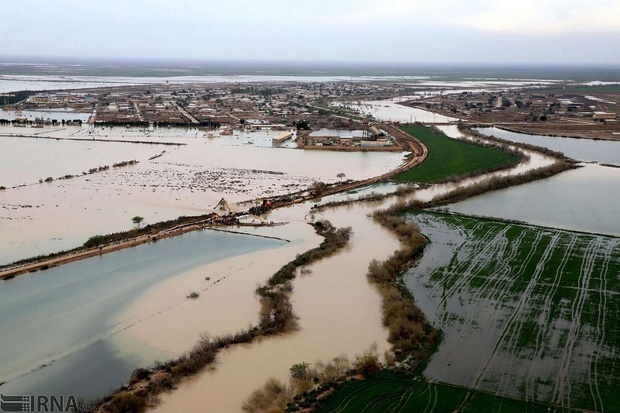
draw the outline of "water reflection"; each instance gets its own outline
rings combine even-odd
[[[620,169],[593,165],[587,165],[582,168],[565,172],[546,179],[502,190],[490,192],[449,206],[449,210],[470,215],[478,215],[515,220],[552,227],[620,236],[620,206],[617,195],[620,191]]]
[[[593,161],[607,163],[620,164],[620,142],[586,139],[581,139],[561,137],[552,137],[540,135],[532,135],[512,132],[493,127],[495,128],[477,128],[479,132],[486,135],[493,135],[499,138],[510,140],[510,141],[531,144],[544,147],[561,152],[574,159],[585,161]]]

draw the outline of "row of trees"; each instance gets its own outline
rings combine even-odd
[[[6,125],[9,124],[27,124],[31,125],[33,124],[42,125],[48,123],[42,118],[35,118],[35,120],[27,120],[25,121],[21,119],[13,119],[11,120],[2,118],[4,119],[0,119],[0,124]],[[48,124],[55,125],[59,124],[66,125],[80,125],[84,122],[79,119],[67,120],[63,119],[59,121],[56,119],[51,119]]]

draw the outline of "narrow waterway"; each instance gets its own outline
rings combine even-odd
[[[351,358],[367,349],[375,342],[380,352],[388,348],[387,333],[381,322],[380,297],[366,279],[367,266],[372,259],[384,259],[399,246],[394,236],[374,222],[366,215],[374,209],[373,205],[359,204],[315,215],[317,219],[327,219],[338,227],[351,226],[354,232],[350,245],[338,254],[308,266],[311,273],[299,276],[293,283],[294,289],[292,297],[294,311],[299,317],[300,330],[295,332],[265,339],[249,345],[235,346],[221,352],[215,369],[202,372],[195,378],[181,384],[175,392],[163,395],[162,402],[155,410],[162,412],[241,412],[243,400],[272,376],[288,382],[290,366],[294,363],[324,361],[346,353]],[[285,217],[303,221],[308,205],[299,206],[273,212],[271,218]],[[254,299],[252,295],[234,296],[227,295],[233,302],[241,302]]]
[[[363,101],[358,103],[348,102],[347,105],[365,115],[371,116],[380,121],[412,123],[414,122],[431,123],[444,123],[456,121],[457,119],[416,108],[405,106],[398,103],[394,100],[378,100],[374,101]]]

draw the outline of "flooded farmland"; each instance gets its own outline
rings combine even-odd
[[[148,224],[176,218],[181,215],[196,215],[212,212],[222,195],[231,203],[304,189],[316,181],[337,182],[339,173],[345,173],[348,179],[362,179],[376,176],[396,168],[404,161],[404,154],[363,152],[351,153],[320,152],[271,147],[272,132],[251,132],[209,139],[196,129],[162,129],[152,133],[139,129],[114,128],[98,129],[92,134],[86,129],[46,130],[46,135],[56,138],[79,137],[100,139],[92,142],[17,138],[0,138],[0,143],[6,151],[0,152],[0,164],[8,183],[0,183],[9,189],[0,192],[0,233],[12,235],[0,238],[0,264],[20,259],[72,248],[80,245],[91,236],[130,229],[132,216],[143,216]],[[13,149],[31,159],[17,166],[18,171],[24,171],[24,179],[8,172],[15,162],[10,154]],[[112,139],[183,143],[183,146],[133,144],[103,141]],[[139,160],[139,164],[82,174],[90,169],[134,159]],[[75,174],[75,178],[58,180],[66,174]],[[15,188],[10,186],[22,182],[29,184]],[[53,182],[37,182],[52,176]],[[43,149],[30,150],[40,142]],[[7,128],[11,130],[32,128]]]
[[[431,379],[520,398],[601,411],[618,405],[617,391],[619,373],[616,361],[620,334],[615,320],[620,314],[619,286],[620,260],[620,239],[480,220],[467,217],[421,213],[410,216],[432,240],[422,258],[407,274],[405,279],[417,302],[433,324],[444,332],[444,340],[425,371],[425,376]]]
[[[519,221],[551,227],[620,236],[620,222],[617,218],[620,213],[620,205],[617,201],[617,195],[620,188],[620,169],[594,165],[586,165],[581,168],[564,172],[549,178],[502,190],[490,192],[449,206],[450,211],[471,215],[478,215]]]

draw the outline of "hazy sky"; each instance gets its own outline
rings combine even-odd
[[[620,63],[620,0],[303,0],[19,0],[2,0],[1,8],[0,55],[175,58],[232,60],[290,60],[400,62],[461,62]]]

